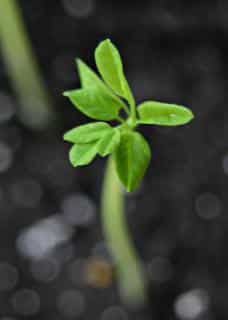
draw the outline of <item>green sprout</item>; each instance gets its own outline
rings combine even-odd
[[[124,74],[122,60],[117,49],[108,38],[100,43],[95,51],[95,59],[101,78],[82,61],[77,59],[77,64],[82,88],[64,92],[76,108],[91,119],[98,121],[76,127],[64,134],[64,140],[73,144],[69,154],[70,161],[74,167],[88,165],[98,155],[102,157],[109,156],[109,160],[105,174],[101,202],[104,233],[116,265],[120,292],[124,302],[142,304],[146,299],[145,281],[141,264],[129,239],[127,226],[124,219],[124,209],[123,194],[120,181],[129,193],[136,189],[140,184],[150,162],[151,156],[150,146],[141,133],[137,132],[138,125],[149,125],[174,126],[186,124],[194,118],[193,113],[187,107],[154,101],[146,101],[137,106],[134,97]],[[115,120],[119,123],[115,127],[107,122]]]

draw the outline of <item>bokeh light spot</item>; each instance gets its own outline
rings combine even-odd
[[[196,211],[199,216],[200,217],[204,219],[212,219],[217,217],[220,215],[222,208],[222,204],[220,200],[217,195],[214,194],[209,192],[206,192],[199,195],[196,200]]]
[[[113,273],[113,269],[111,265],[104,260],[100,259],[92,258],[94,259],[89,259],[86,266],[86,271],[85,269],[87,283],[91,286],[104,288],[110,286],[112,282]]]
[[[78,193],[77,193],[66,196],[63,201],[62,204],[63,215],[66,222],[73,226],[83,226],[85,227],[90,225],[94,221],[96,209],[95,205],[91,199],[90,199],[85,195]]]
[[[86,18],[90,16],[93,12],[95,8],[95,4],[94,0],[62,0],[62,3],[66,13],[71,16],[77,18]]]
[[[40,309],[40,298],[37,292],[33,290],[27,289],[21,289],[17,291],[16,291],[12,297],[12,305],[16,313],[23,316],[29,316],[34,315],[38,313]]]
[[[184,320],[190,320],[197,319],[201,316],[207,311],[209,303],[209,299],[208,295],[206,291],[202,289],[195,289],[188,292],[182,294],[177,298],[174,306],[175,312],[178,318]]]
[[[36,181],[32,179],[23,179],[21,180],[16,181],[11,185],[10,189],[11,197],[14,203],[20,207],[30,208],[35,207],[38,205],[41,199],[43,191],[39,183]]]
[[[13,160],[13,153],[10,147],[6,144],[2,142],[0,142],[0,173],[2,173],[8,170],[12,164]]]
[[[18,277],[18,273],[17,268],[8,263],[3,262],[5,263],[0,263],[0,291],[4,291],[13,289],[16,285],[18,281],[19,275]]]
[[[121,307],[119,306],[111,306],[104,310],[103,314],[102,312],[101,320],[129,320],[127,312]]]
[[[86,303],[85,298],[80,291],[76,290],[66,290],[58,296],[57,301],[57,306],[60,312],[65,316],[69,318],[73,318],[81,316],[84,312],[85,311]]]
[[[51,253],[56,246],[66,242],[70,239],[73,234],[73,231],[71,227],[63,222],[60,216],[56,215],[47,218],[40,221],[28,228],[22,231],[19,235],[17,239],[17,247],[21,255],[33,259],[40,259]]]
[[[171,264],[170,261],[166,258],[161,257],[157,256],[159,257],[154,257],[148,265],[147,267],[148,275],[151,280],[155,282],[159,282],[159,283],[168,281],[171,278],[173,269]]]
[[[50,282],[54,280],[55,280],[58,275],[60,270],[60,266],[58,262],[54,259],[48,258],[44,259],[43,259],[36,261],[32,261],[30,266],[30,270],[35,280],[46,283]]]

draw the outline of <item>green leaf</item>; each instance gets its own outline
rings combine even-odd
[[[187,123],[191,121],[194,117],[194,116],[191,110],[185,107],[173,104],[164,103],[153,101],[143,102],[138,108],[138,112],[140,117],[140,123],[146,124],[150,124],[166,126],[171,126],[182,125]]]
[[[108,124],[104,122],[93,122],[95,123],[91,123],[79,126],[70,130],[64,134],[64,140],[70,142],[80,144],[85,143],[89,143],[98,140],[111,131],[112,133],[112,127]]]
[[[98,151],[99,155],[104,156],[102,157],[109,155],[107,154],[111,154],[119,144],[120,142],[120,133],[118,129],[114,129],[114,127],[111,131],[107,132],[99,142],[98,147]]]
[[[70,162],[71,162],[73,166],[81,166],[89,164],[95,157],[97,153],[98,154],[102,156],[106,156],[111,153],[113,152],[120,142],[120,133],[118,129],[108,126],[107,130],[104,132],[103,130],[103,134],[102,136],[100,135],[98,139],[89,143],[75,144],[71,149],[69,154]],[[86,138],[87,140],[87,136],[85,136]]]
[[[101,91],[96,87],[92,87],[87,89],[82,89],[69,91],[64,93],[79,110],[90,118],[100,120],[112,120],[117,118],[119,112],[120,106],[115,99],[113,99],[110,95],[105,93],[105,91]]]
[[[115,151],[114,156],[115,154],[115,160],[117,172],[120,179],[125,186],[128,191],[132,191],[138,186],[142,179],[149,164],[151,156],[150,148],[147,142],[141,134],[136,132],[129,131],[127,132],[121,132],[121,140],[119,145]]]
[[[97,87],[103,87],[104,90],[107,90],[107,88],[105,85],[92,69],[87,65],[80,59],[76,59],[76,62],[80,79],[82,87],[84,88]]]
[[[86,165],[90,163],[95,157],[97,153],[97,142],[92,142],[94,143],[82,144],[75,144],[71,149],[69,153],[69,158],[71,163],[74,167]]]
[[[94,88],[102,94],[109,95],[112,97],[121,108],[125,109],[127,108],[123,101],[112,92],[106,85],[97,75],[92,69],[81,60],[77,58],[76,62],[82,87],[87,89]]]
[[[114,92],[120,96],[125,98],[130,104],[130,105],[134,104],[134,99],[123,71],[123,67],[121,58],[117,48],[116,48],[108,38],[99,44],[95,51],[95,58],[97,67],[105,82],[112,88]]]

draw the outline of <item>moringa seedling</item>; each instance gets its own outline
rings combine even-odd
[[[185,124],[193,120],[193,113],[187,107],[154,101],[145,101],[137,106],[133,95],[124,73],[122,61],[118,50],[108,38],[100,43],[95,51],[95,59],[100,77],[80,59],[76,60],[81,83],[81,89],[63,92],[78,110],[94,121],[72,129],[64,134],[64,140],[73,143],[69,153],[70,161],[74,167],[88,165],[97,155],[103,157],[110,156],[105,174],[101,201],[104,232],[116,265],[119,282],[120,293],[125,302],[141,304],[145,301],[146,297],[145,281],[141,265],[129,238],[124,216],[123,194],[120,182],[129,193],[139,186],[142,179],[150,162],[151,156],[150,146],[142,134],[137,131],[138,126],[143,125],[175,126]],[[116,126],[111,125],[109,121],[116,121]]]

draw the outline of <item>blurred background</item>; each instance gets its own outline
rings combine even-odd
[[[228,4],[227,0],[209,1],[151,1],[51,0],[18,0],[28,39],[27,44],[14,16],[10,21],[7,5],[12,1],[0,0],[0,40],[1,44],[0,59],[0,320],[32,319],[169,320],[199,320],[228,319],[228,253],[227,249],[228,233],[228,144],[228,90],[227,66],[228,46]],[[141,129],[152,147],[152,162],[141,187],[135,193],[126,195],[126,216],[133,239],[144,265],[150,289],[149,305],[141,310],[129,309],[121,303],[116,287],[115,270],[103,239],[99,211],[99,199],[105,160],[98,159],[86,168],[73,169],[68,160],[69,145],[61,140],[64,131],[87,121],[62,95],[63,90],[80,87],[73,59],[78,56],[94,67],[93,51],[98,42],[108,37],[118,46],[124,60],[126,73],[138,102],[148,99],[172,102],[189,106],[195,114],[195,120],[187,126],[172,128],[146,126]],[[23,41],[29,52],[27,59],[22,45]]]

